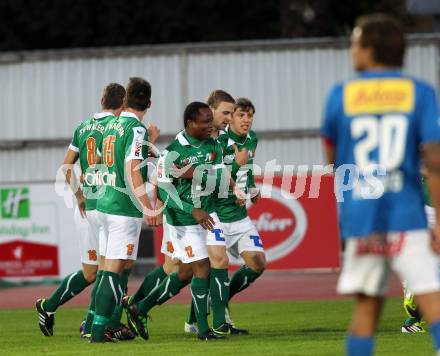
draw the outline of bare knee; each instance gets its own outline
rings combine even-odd
[[[193,276],[193,272],[191,266],[187,264],[182,264],[178,269],[177,273],[179,280],[188,284],[191,280]]]
[[[253,271],[257,273],[262,274],[265,270],[267,266],[267,262],[264,253],[257,252],[257,253],[248,252],[244,252],[243,251],[242,256],[247,266]]]
[[[163,269],[166,274],[168,275],[174,272],[178,272],[179,270],[179,265],[182,263],[178,260],[172,260],[170,257],[166,256],[165,255],[165,260],[163,265]]]
[[[192,270],[196,278],[205,279],[209,278],[210,268],[209,260],[207,259],[203,259],[205,260],[202,260],[191,263]]]
[[[210,256],[210,260],[211,266],[212,268],[221,269],[227,269],[229,265],[229,259],[227,255],[219,255],[221,256],[216,256],[212,258]]]
[[[91,265],[87,265],[83,264],[83,274],[84,278],[89,284],[93,283],[96,279],[97,272],[98,268],[98,266]]]
[[[226,248],[223,246],[208,246],[209,261],[212,268],[220,269],[224,269],[228,268],[229,264],[229,260],[226,252]]]

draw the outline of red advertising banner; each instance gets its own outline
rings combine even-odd
[[[58,250],[56,246],[34,243],[23,241],[13,241],[8,243],[0,244],[0,277],[44,276],[56,276],[59,274],[58,265]]]
[[[256,204],[249,207],[249,215],[257,228],[266,251],[268,269],[280,270],[288,269],[336,268],[340,267],[340,245],[338,227],[336,202],[334,194],[334,183],[333,176],[326,175],[321,177],[301,176],[294,176],[274,177],[273,182],[269,184],[257,178],[257,184],[261,190],[263,198]],[[155,247],[157,264],[163,264],[163,256],[160,252],[162,237],[162,228],[156,230]],[[231,259],[232,264],[240,264],[239,260]]]

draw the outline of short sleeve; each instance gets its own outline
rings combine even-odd
[[[69,149],[73,151],[78,153],[79,151],[79,138],[78,129],[76,129],[73,137],[71,142],[69,146]]]
[[[125,149],[126,155],[125,161],[138,160],[143,160],[147,158],[148,146],[147,144],[148,140],[148,134],[146,128],[139,126],[137,126],[132,128],[127,137],[125,145]]]
[[[417,118],[419,121],[419,137],[421,143],[440,142],[440,115],[438,106],[438,102],[435,90],[429,86],[425,86],[420,88],[420,95],[417,99],[418,101],[416,111]]]
[[[332,140],[334,142],[336,142],[337,134],[337,125],[336,125],[340,108],[342,98],[341,91],[342,90],[341,86],[333,88],[329,93],[326,102],[323,115],[322,125],[320,130],[321,134],[324,138]]]

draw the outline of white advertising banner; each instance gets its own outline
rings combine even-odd
[[[53,184],[48,183],[44,184],[26,184],[0,185],[0,278],[18,281],[40,280],[47,278],[58,278],[80,268],[79,241],[73,218],[74,210],[74,199],[72,194],[64,183]]]

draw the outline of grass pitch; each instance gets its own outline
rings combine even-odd
[[[274,355],[342,355],[344,348],[344,335],[350,317],[352,305],[349,301],[297,301],[291,302],[241,303],[232,304],[232,315],[238,326],[250,329],[251,335],[231,337],[227,340],[208,342],[198,341],[194,335],[183,334],[183,324],[189,308],[185,305],[176,304],[168,305],[153,309],[152,315],[153,321],[149,323],[150,340],[145,341],[138,337],[135,341],[101,344],[91,344],[79,338],[79,325],[85,314],[85,308],[60,308],[57,313],[53,337],[46,337],[42,335],[37,324],[37,315],[34,309],[0,310],[1,355],[107,355],[111,353],[115,355],[134,355],[138,354],[159,355]],[[433,350],[430,334],[401,334],[400,327],[405,318],[400,299],[390,299],[386,304],[376,341],[376,355],[433,355]]]

